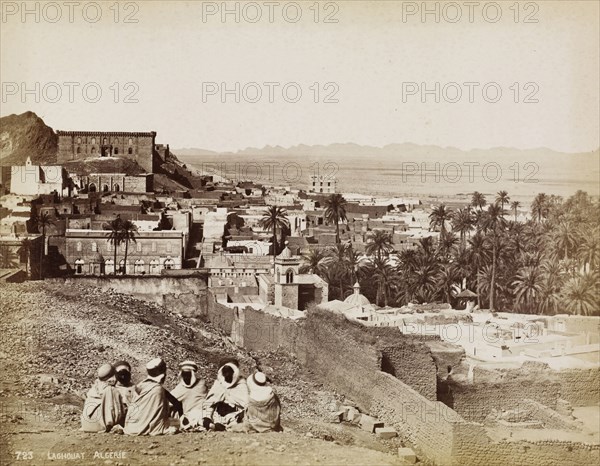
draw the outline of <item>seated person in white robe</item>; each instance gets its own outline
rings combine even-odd
[[[180,427],[185,430],[194,428],[202,425],[203,413],[203,406],[207,393],[206,385],[204,381],[197,378],[197,374],[198,367],[196,363],[188,360],[179,364],[180,371],[179,374],[179,383],[170,393],[182,403],[183,411],[183,415],[180,420]]]
[[[245,379],[241,376],[238,361],[234,359],[228,359],[222,364],[218,371],[217,378],[214,383],[207,396],[204,407],[204,413],[203,426],[207,429],[213,429],[219,431],[226,430],[237,424],[242,422],[245,410],[248,405],[248,390]]]
[[[121,395],[124,404],[127,407],[131,402],[135,393],[135,385],[131,381],[131,367],[129,363],[125,361],[120,361],[114,364],[115,370],[116,383],[115,386]]]
[[[81,418],[81,429],[85,432],[109,432],[115,425],[123,424],[125,416],[125,408],[118,390],[114,386],[116,381],[114,376],[115,372],[114,367],[108,363],[98,368],[97,377],[93,385],[87,393]]]
[[[181,403],[168,392],[162,385],[165,381],[167,368],[165,362],[159,357],[148,362],[146,366],[148,377],[136,386],[133,400],[129,406],[125,420],[124,433],[130,435],[159,435],[175,433],[178,429],[170,426],[170,404],[174,406],[179,414],[183,413]]]
[[[249,392],[249,401],[244,421],[246,430],[262,433],[272,431],[281,431],[280,419],[281,409],[280,401],[278,397],[271,387],[267,385],[267,378],[265,374],[261,372],[257,372],[246,379]]]

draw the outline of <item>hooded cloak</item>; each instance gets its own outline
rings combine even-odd
[[[114,426],[118,424],[123,424],[125,416],[125,408],[120,395],[117,389],[105,381],[97,379],[87,393],[81,418],[81,429],[85,432],[107,432]]]

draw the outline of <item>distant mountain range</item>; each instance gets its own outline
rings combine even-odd
[[[328,145],[306,145],[302,144],[286,148],[281,146],[272,146],[268,145],[262,148],[248,148],[234,152],[219,152],[198,148],[171,149],[174,154],[185,157],[202,156],[264,156],[295,157],[299,156],[318,157],[383,157],[393,157],[404,154],[420,158],[440,159],[461,157],[486,158],[493,158],[522,156],[527,159],[549,157],[574,156],[600,156],[600,147],[594,151],[579,153],[565,153],[546,148],[520,149],[505,147],[498,147],[487,149],[462,150],[454,147],[442,147],[434,145],[421,145],[409,143],[390,144],[383,147],[378,147],[348,143],[337,143]]]
[[[415,160],[425,159],[440,160],[462,160],[466,158],[481,159],[499,159],[505,157],[517,158],[523,160],[564,157],[590,156],[596,158],[600,156],[600,147],[594,151],[579,153],[565,153],[546,148],[520,149],[501,147],[482,149],[463,150],[453,147],[442,147],[434,145],[421,145],[410,143],[399,143],[378,147],[348,143],[336,143],[327,145],[306,145],[302,144],[290,147],[274,146],[268,145],[262,148],[251,147],[234,152],[220,152],[197,148],[171,149],[173,154],[187,158],[193,157],[236,156],[263,157],[303,157],[318,158],[363,157],[394,158],[400,155],[409,156]],[[0,118],[0,161],[2,165],[14,165],[23,164],[29,155],[33,163],[44,164],[55,164],[58,147],[58,138],[53,129],[45,124],[43,120],[31,111],[18,115],[11,115]]]

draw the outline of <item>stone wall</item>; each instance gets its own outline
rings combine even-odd
[[[222,305],[216,302],[214,295],[209,290],[208,294],[206,311],[200,316],[208,321],[218,329],[231,336],[235,317],[235,311],[231,308]]]
[[[595,368],[593,369],[575,369],[563,370],[556,373],[556,376],[560,385],[560,398],[570,402],[572,406],[576,407],[594,405],[600,401],[600,369]]]
[[[559,398],[566,400],[574,406],[586,406],[598,404],[600,397],[600,369],[572,369],[557,371],[551,370],[545,364],[526,362],[518,369],[491,370],[475,367],[473,383],[467,383],[464,379],[456,380],[449,378],[447,385],[448,390],[444,395],[444,401],[466,419],[478,422],[482,422],[492,409],[501,410],[514,409],[524,396],[555,410]]]
[[[519,401],[525,396],[554,409],[558,400],[560,385],[556,382],[532,379],[528,380],[518,380],[498,382],[485,382],[481,381],[474,384],[461,383],[456,385],[449,381],[449,399],[443,400],[466,420],[477,422],[482,422],[494,409],[499,411],[518,408]]]
[[[99,277],[77,277],[53,280],[69,283],[81,283],[98,287],[104,291],[113,290],[119,293],[130,295],[138,299],[154,302],[161,305],[165,305],[170,311],[193,317],[200,316],[207,307],[207,288],[205,279],[201,277],[170,277],[132,276],[118,277],[103,276]]]
[[[482,424],[465,420],[459,413],[442,403],[425,398],[420,391],[432,396],[431,383],[435,384],[436,369],[430,340],[399,333],[398,329],[386,328],[367,328],[338,316],[310,310],[304,319],[295,320],[282,318],[251,309],[231,309],[209,299],[205,316],[216,326],[232,336],[235,343],[250,351],[273,351],[281,348],[297,357],[307,371],[319,381],[355,402],[361,411],[373,415],[396,429],[403,440],[415,448],[419,456],[441,465],[469,465],[542,464],[551,465],[576,464],[595,464],[599,447],[568,442],[493,442],[488,436]],[[497,397],[500,401],[495,405],[512,406],[527,394],[527,398],[538,398],[551,421],[552,413],[546,406],[554,407],[560,384],[556,381],[550,383],[538,374],[537,382],[542,388],[527,385],[517,372],[504,371],[490,376],[489,384],[478,383],[478,389],[468,385],[463,393],[452,387],[459,406],[469,415],[467,407],[471,402],[476,406],[474,418],[481,419],[490,409],[488,405]],[[417,391],[390,373],[381,370],[386,358],[395,371],[405,373],[427,367],[426,371],[418,377],[406,376],[405,381],[415,384]],[[459,364],[463,357],[456,352],[448,359],[446,354],[438,360],[451,360]],[[545,372],[541,366],[534,365],[528,371]],[[431,384],[421,384],[421,376]],[[535,402],[528,401],[529,405],[539,406]],[[448,348],[436,348],[445,352]]]
[[[275,291],[275,298],[274,305],[279,306],[287,307],[291,309],[298,309],[298,284],[285,284],[277,283],[274,285]]]
[[[64,162],[102,156],[103,148],[109,147],[106,156],[122,157],[134,160],[149,173],[153,173],[153,157],[156,133],[152,132],[90,132],[68,131],[57,131],[58,139],[58,147],[57,160],[59,164]]]
[[[455,426],[452,465],[487,465],[491,466],[520,465],[554,465],[558,466],[569,465],[585,465],[600,464],[600,446],[557,440],[548,440],[533,442],[526,441],[493,443],[473,424],[460,424]]]
[[[530,399],[524,398],[519,403],[519,409],[523,411],[531,420],[540,421],[542,422],[545,429],[571,430],[578,431],[582,429],[582,423],[570,417],[560,414],[556,411]]]
[[[379,341],[391,336],[390,332],[382,333],[374,331],[384,329],[366,329],[333,317],[329,319],[309,313],[304,325],[304,335],[307,340],[305,365],[312,374],[326,385],[344,394],[355,402],[362,411],[377,417],[397,429],[405,440],[411,443],[429,458],[440,464],[449,464],[451,457],[454,424],[462,421],[458,415],[442,403],[429,400],[394,376],[380,370],[383,359]],[[394,336],[400,343],[400,351],[393,351],[388,340],[384,344],[385,351],[394,357],[394,361],[399,364],[395,357],[404,356],[403,368],[417,367],[425,361],[433,376],[428,376],[435,391],[435,370],[430,353],[411,353],[402,349],[410,346],[412,337],[404,337],[397,331]]]
[[[381,367],[383,371],[391,374],[411,387],[423,396],[432,401],[437,401],[437,392],[436,388],[437,380],[437,368],[428,346],[422,341],[400,341],[394,346],[383,348]],[[421,356],[419,363],[415,365],[415,358],[417,355]]]
[[[249,308],[243,309],[238,309],[235,320],[233,324],[236,335],[233,342],[251,351],[271,351],[282,349],[287,353],[301,360],[305,359],[305,352],[306,336],[304,332],[303,320],[292,320],[271,315]]]

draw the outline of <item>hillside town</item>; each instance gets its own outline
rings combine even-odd
[[[95,288],[157,303],[186,318],[204,317],[238,347],[250,351],[283,351],[302,362],[353,403],[339,405],[328,415],[332,422],[356,424],[381,439],[401,437],[400,460],[449,464],[482,464],[490,450],[495,461],[540,459],[592,464],[600,452],[600,430],[593,420],[599,413],[600,355],[598,281],[600,261],[597,241],[599,202],[581,191],[568,199],[540,193],[529,207],[511,199],[505,190],[491,200],[476,191],[469,199],[431,203],[415,198],[385,198],[338,192],[336,178],[314,175],[305,181],[308,189],[297,186],[273,186],[251,180],[227,180],[185,164],[152,132],[56,131],[56,161],[42,161],[32,152],[24,161],[3,167],[0,203],[0,279],[3,289],[17,283],[48,282]],[[406,408],[418,404],[435,413],[436,421]],[[448,445],[437,446],[438,429],[452,431]],[[337,364],[334,377],[327,373],[327,363],[323,351]],[[373,400],[362,400],[370,382],[376,387]],[[164,360],[153,360],[150,370],[166,371]],[[366,374],[363,382],[353,383],[353,372]],[[197,372],[197,363],[186,361],[183,367]],[[103,377],[112,374],[110,367],[101,366]]]

